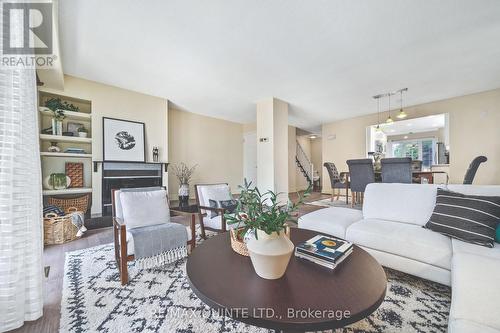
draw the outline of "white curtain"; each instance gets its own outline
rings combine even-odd
[[[43,300],[42,284],[43,280],[42,253],[43,249],[41,201],[41,176],[38,135],[38,123],[35,70],[31,69],[7,69],[0,67],[0,332],[8,331],[23,325],[24,321],[34,320],[42,316]]]

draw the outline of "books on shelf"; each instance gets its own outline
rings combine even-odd
[[[347,241],[331,237],[320,235],[318,235],[304,242],[298,244],[295,249],[295,256],[315,263],[328,268],[333,269],[350,255],[353,250],[353,244]]]
[[[69,147],[64,150],[65,153],[72,153],[81,154],[85,154],[85,150],[81,148],[80,148]]]

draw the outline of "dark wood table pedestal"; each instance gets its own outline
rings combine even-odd
[[[368,316],[377,309],[384,299],[387,285],[385,272],[375,259],[361,248],[355,246],[352,254],[333,271],[292,256],[285,275],[278,280],[267,280],[259,277],[254,271],[249,257],[242,256],[232,251],[228,233],[224,233],[207,240],[197,247],[188,258],[186,267],[188,280],[193,291],[202,301],[215,310],[235,319],[248,324],[284,332],[300,332],[325,330],[343,327],[358,321]],[[295,244],[314,237],[318,232],[303,229],[291,228],[291,240]]]

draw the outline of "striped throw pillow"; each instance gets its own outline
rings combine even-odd
[[[425,228],[435,231],[466,242],[488,247],[494,247],[495,231],[500,219],[500,197],[478,196],[466,195],[441,189],[438,188],[435,207],[431,217]]]

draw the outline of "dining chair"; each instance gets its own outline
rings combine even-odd
[[[128,283],[128,261],[135,261],[134,252],[134,241],[129,229],[136,228],[147,227],[152,225],[171,222],[170,219],[169,200],[165,188],[161,187],[151,187],[147,188],[137,188],[115,189],[111,190],[113,223],[114,245],[116,263],[118,267],[122,286]],[[194,220],[191,225],[186,227],[188,238],[187,244],[193,249],[195,244],[196,238]],[[129,198],[125,198],[127,192],[144,193],[144,198],[135,201],[131,205]],[[148,195],[148,193],[162,191],[162,193],[155,195]],[[144,202],[146,207],[142,206],[141,202]],[[128,216],[134,217],[129,220]]]
[[[352,159],[346,161],[349,169],[350,178],[351,200],[351,206],[354,206],[354,204],[363,202],[363,197],[365,190],[366,186],[371,183],[375,182],[375,174],[372,159],[368,158],[369,159]]]
[[[381,160],[382,169],[381,170],[383,183],[412,183],[412,159],[409,157],[404,157],[402,158],[385,158]]]
[[[348,172],[343,172],[339,173],[334,163],[332,162],[324,162],[324,166],[327,170],[329,175],[332,191],[331,201],[333,201],[337,189],[337,200],[339,200],[341,188],[346,190],[345,198],[346,196],[346,206],[348,203],[348,197],[349,199],[348,191],[349,187]]]
[[[475,175],[481,163],[483,163],[487,161],[487,157],[483,156],[477,156],[477,157],[473,159],[468,168],[464,177],[463,184],[467,184],[468,185],[472,184],[475,177]]]

